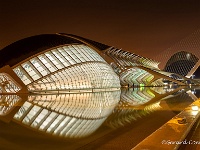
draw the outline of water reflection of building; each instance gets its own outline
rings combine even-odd
[[[0,116],[5,116],[9,114],[18,104],[19,106],[19,104],[22,100],[20,96],[16,95],[0,95]]]
[[[120,97],[120,91],[113,92],[109,92],[89,93],[73,94],[51,95],[35,95],[29,96],[28,100],[24,103],[14,117],[14,121],[25,126],[39,131],[58,136],[70,138],[79,138],[87,136],[91,134],[101,126],[101,125],[107,118],[112,112],[115,107],[119,101]]]
[[[166,107],[176,113],[178,113],[183,110],[190,104],[193,102],[194,102],[195,99],[192,98],[195,96],[191,96],[194,94],[190,93],[187,93],[191,91],[184,90],[180,90],[178,91],[172,95],[166,97],[165,100],[166,101],[161,101],[160,104],[161,107]]]
[[[84,93],[76,94],[44,95],[29,95],[27,99],[23,103],[20,109],[14,110],[15,106],[19,104],[22,100],[20,96],[14,95],[6,95],[1,97],[0,117],[1,121],[4,116],[3,122],[8,115],[10,120],[18,124],[37,131],[58,137],[73,138],[81,138],[89,135],[93,133],[103,124],[113,128],[118,128],[134,122],[135,121],[148,115],[158,110],[165,109],[163,110],[169,109],[175,112],[175,113],[183,109],[193,101],[191,96],[192,92],[188,95],[185,90],[169,91],[158,86],[158,89],[154,88],[146,88],[128,89],[127,91],[123,89],[121,95],[121,101],[120,99],[120,91],[108,92]]]
[[[148,105],[142,106],[145,104],[149,102],[157,96],[157,93],[155,96],[155,92],[154,92],[149,88],[137,88],[133,89],[129,88],[131,89],[124,89],[122,90],[121,99],[118,105],[114,110],[113,114],[107,119],[106,124],[107,125],[113,128],[118,128],[124,126],[133,122],[140,118],[144,117],[154,111],[161,109],[159,102],[154,102]]]
[[[185,90],[179,90],[182,88],[167,90],[162,87],[152,87],[148,88],[135,88],[134,90],[130,88],[130,89],[126,90],[126,89],[122,90],[121,99],[118,106],[115,108],[113,114],[107,119],[106,123],[109,127],[116,128],[122,127],[148,115],[154,112],[162,109],[167,110],[169,109],[175,111],[179,111],[180,112],[182,110],[191,103],[192,98],[187,94]],[[176,108],[177,109],[173,110],[172,106],[173,107],[174,105],[174,109]]]
[[[151,88],[144,88],[140,90],[140,89],[129,88],[128,90],[126,89],[122,89],[121,100],[122,103],[127,103],[128,106],[138,106],[146,103],[151,100],[151,99],[155,97],[154,93],[149,89]]]

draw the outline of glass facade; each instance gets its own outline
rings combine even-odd
[[[2,52],[6,53],[11,52],[16,48],[20,51],[6,60],[2,59],[2,64],[9,66],[12,70],[13,79],[18,79],[16,83],[20,83],[22,90],[18,90],[15,84],[10,82],[5,86],[4,81],[1,81],[1,78],[6,78],[0,76],[0,91],[5,93],[10,90],[13,93],[28,91],[33,92],[46,92],[55,91],[67,93],[77,90],[78,93],[82,90],[89,91],[102,91],[106,89],[113,90],[118,90],[122,86],[132,85],[143,86],[161,86],[167,84],[161,80],[168,80],[171,82],[182,85],[188,84],[189,82],[187,78],[182,78],[180,72],[184,72],[184,76],[199,59],[189,53],[184,52],[180,52],[176,54],[168,61],[167,66],[172,69],[172,71],[168,70],[167,72],[162,71],[158,68],[159,62],[123,50],[101,44],[87,39],[72,35],[62,34],[58,34],[54,35],[46,35],[43,41],[39,38],[43,35],[28,38],[34,46],[30,46],[25,44],[19,44],[13,43],[14,46],[5,48]],[[179,79],[174,78],[171,74],[175,72],[174,68],[180,75]],[[190,61],[193,65],[185,65],[182,61],[186,62]],[[180,64],[187,70],[182,69],[173,63]],[[189,80],[193,83],[196,83],[196,81]],[[25,39],[23,43],[28,43]],[[52,36],[55,38],[50,40]],[[39,42],[35,42],[36,38]],[[5,73],[5,69],[1,72]]]
[[[89,47],[83,44],[75,44],[73,45],[66,45],[62,46],[49,50],[30,59],[20,64],[16,67],[13,70],[28,88],[29,91],[46,90],[70,90],[74,89],[107,88],[119,88],[120,86],[119,79],[112,69],[99,54]]]
[[[0,95],[0,116],[5,116],[12,112],[12,110],[23,100],[17,95]]]

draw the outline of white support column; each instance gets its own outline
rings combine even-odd
[[[188,78],[190,78],[193,74],[198,68],[200,64],[200,59],[195,65],[186,76]]]

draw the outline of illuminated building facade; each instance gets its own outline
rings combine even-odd
[[[178,76],[183,80],[177,80],[171,75],[176,73],[169,73],[165,71],[161,71],[158,66],[160,62],[158,62],[154,60],[148,58],[142,57],[133,53],[128,52],[121,49],[111,47],[104,50],[105,51],[103,52],[111,58],[112,58],[114,63],[111,64],[114,70],[119,76],[121,85],[124,86],[161,86],[165,85],[166,80],[180,85],[184,85],[185,83],[186,78],[182,79],[181,75]]]
[[[119,78],[108,63],[99,55],[98,42],[96,47],[91,45],[86,42],[82,42],[82,40],[75,37],[65,35],[57,34],[49,35],[40,35],[27,38],[14,43],[8,46],[0,51],[1,63],[1,87],[1,92],[8,92],[14,88],[16,92],[20,91],[23,87],[29,91],[33,92],[42,91],[64,91],[79,90],[100,89],[98,90],[107,89],[118,89],[120,86]],[[7,58],[3,57],[13,53]]]
[[[162,71],[158,68],[159,62],[119,49],[109,46],[87,39],[73,35],[60,33],[62,34],[47,34],[34,36],[20,40],[6,47],[0,51],[0,58],[1,62],[0,67],[0,93],[7,93],[50,92],[54,91],[59,92],[68,92],[95,91],[118,90],[122,86],[160,86],[164,85],[164,81],[169,81],[180,85],[184,85],[193,72],[190,72],[188,76],[184,77],[191,67],[198,61],[198,58],[191,54],[183,52],[175,54],[167,63],[165,71]],[[182,64],[183,61],[186,69],[180,69],[178,64]]]

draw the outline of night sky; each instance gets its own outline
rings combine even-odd
[[[49,33],[68,33],[77,35],[119,48],[147,57],[155,59],[160,55],[170,47],[191,34],[200,28],[200,1],[188,0],[0,0],[0,49],[18,40],[35,35]]]

